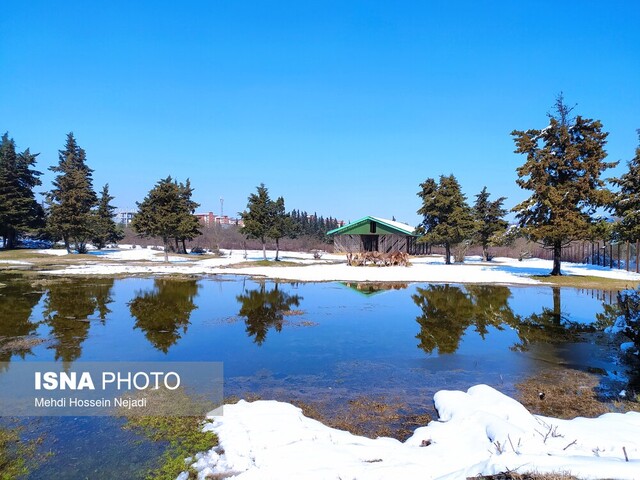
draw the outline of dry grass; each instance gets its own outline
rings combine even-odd
[[[0,337],[0,353],[18,353],[27,351],[36,346],[47,341],[47,339],[29,336],[24,336],[22,337]]]
[[[612,290],[614,291],[628,289],[635,289],[638,285],[637,281],[613,279],[594,276],[565,275],[559,276],[544,275],[540,276],[532,276],[533,279],[543,282],[559,286],[573,287],[578,288],[593,289]]]
[[[606,401],[598,396],[597,389],[600,382],[600,376],[575,370],[557,370],[539,374],[515,385],[519,392],[518,400],[532,413],[566,419],[571,419],[579,416],[586,417],[595,417],[610,412],[640,411],[640,404],[636,402],[627,400]],[[544,393],[544,397],[542,399],[540,393]]]
[[[260,260],[254,261],[245,261],[228,265],[222,268],[246,268],[263,266],[266,267],[299,267],[305,265],[295,262],[286,261]]]
[[[548,473],[546,474],[533,472],[520,474],[515,472],[506,472],[499,474],[471,477],[466,480],[578,480],[578,478],[573,476],[568,473],[561,472],[555,473]]]
[[[319,421],[325,425],[334,428],[347,431],[353,434],[370,438],[385,437],[391,437],[403,441],[413,434],[416,428],[427,425],[433,418],[427,413],[413,413],[408,410],[406,404],[400,401],[364,396],[360,396],[342,403],[318,401],[311,402],[298,399],[280,399],[299,407],[305,416]],[[262,399],[259,395],[249,393],[242,395],[242,398],[250,402]],[[225,404],[237,403],[240,397],[234,396],[225,399]]]
[[[364,396],[358,396],[344,404],[326,408],[326,406],[297,401],[290,402],[301,408],[306,417],[315,419],[330,427],[347,431],[353,434],[370,438],[385,437],[391,437],[400,440],[404,440],[410,436],[417,427],[426,425],[431,420],[431,416],[427,414],[411,414],[406,411],[406,405],[402,402]]]

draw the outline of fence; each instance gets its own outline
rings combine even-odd
[[[598,265],[603,267],[623,269],[640,273],[640,242],[634,242],[574,241],[562,248],[562,261]],[[553,260],[553,250],[521,239],[514,246],[506,247],[490,247],[491,256],[505,256],[515,258],[525,258],[529,257]],[[410,253],[415,255],[436,254],[444,255],[444,248],[440,246],[433,246],[426,244],[414,244]],[[477,246],[473,246],[466,251],[466,255],[481,255],[482,249]]]
[[[598,241],[590,242],[586,241],[582,242],[571,242],[562,249],[562,260],[577,263],[583,263],[612,268],[623,269],[630,271],[640,272],[640,242],[612,242]],[[553,252],[551,250],[538,247],[531,252],[532,256],[540,258],[549,259],[553,259]]]

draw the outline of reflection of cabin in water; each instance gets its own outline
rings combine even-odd
[[[424,253],[416,251],[425,244],[415,244],[418,236],[415,232],[415,227],[399,222],[371,216],[367,216],[342,227],[329,231],[328,235],[334,236],[334,251],[339,252],[352,252],[375,251],[386,253],[397,251],[404,252],[411,254]]]

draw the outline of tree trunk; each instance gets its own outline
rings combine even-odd
[[[488,247],[485,245],[483,245],[483,262],[489,261],[488,260]]]
[[[562,323],[561,310],[561,291],[559,287],[552,287],[553,297],[553,318],[557,325],[559,325]]]
[[[447,243],[445,243],[445,263],[446,265],[450,265],[451,263],[450,258],[451,254],[450,249],[450,245],[447,241]]]
[[[168,263],[168,254],[169,242],[167,238],[165,238],[163,239],[164,245],[164,261]]]
[[[276,245],[276,252],[275,261],[279,261],[279,239],[277,238],[275,239]]]
[[[68,253],[71,253],[70,243],[68,235],[63,235],[63,239],[65,247]]]
[[[16,246],[16,233],[14,229],[10,229],[7,233],[5,237],[5,248],[8,249],[14,249]]]
[[[182,251],[183,249],[182,253],[186,254],[187,253],[186,249],[186,245],[185,241],[186,242],[184,238],[182,240]]]
[[[267,259],[266,254],[266,242],[264,238],[261,238],[262,244],[263,254],[263,258],[266,262]]]
[[[553,268],[550,274],[553,276],[558,276],[562,275],[561,272],[561,263],[562,245],[560,241],[553,243]]]

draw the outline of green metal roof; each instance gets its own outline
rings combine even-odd
[[[392,233],[403,235],[415,235],[415,228],[407,224],[391,220],[371,216],[367,216],[343,226],[327,232],[328,235],[358,233],[362,233],[355,230],[372,221],[383,227],[383,231],[377,232],[381,234]]]

